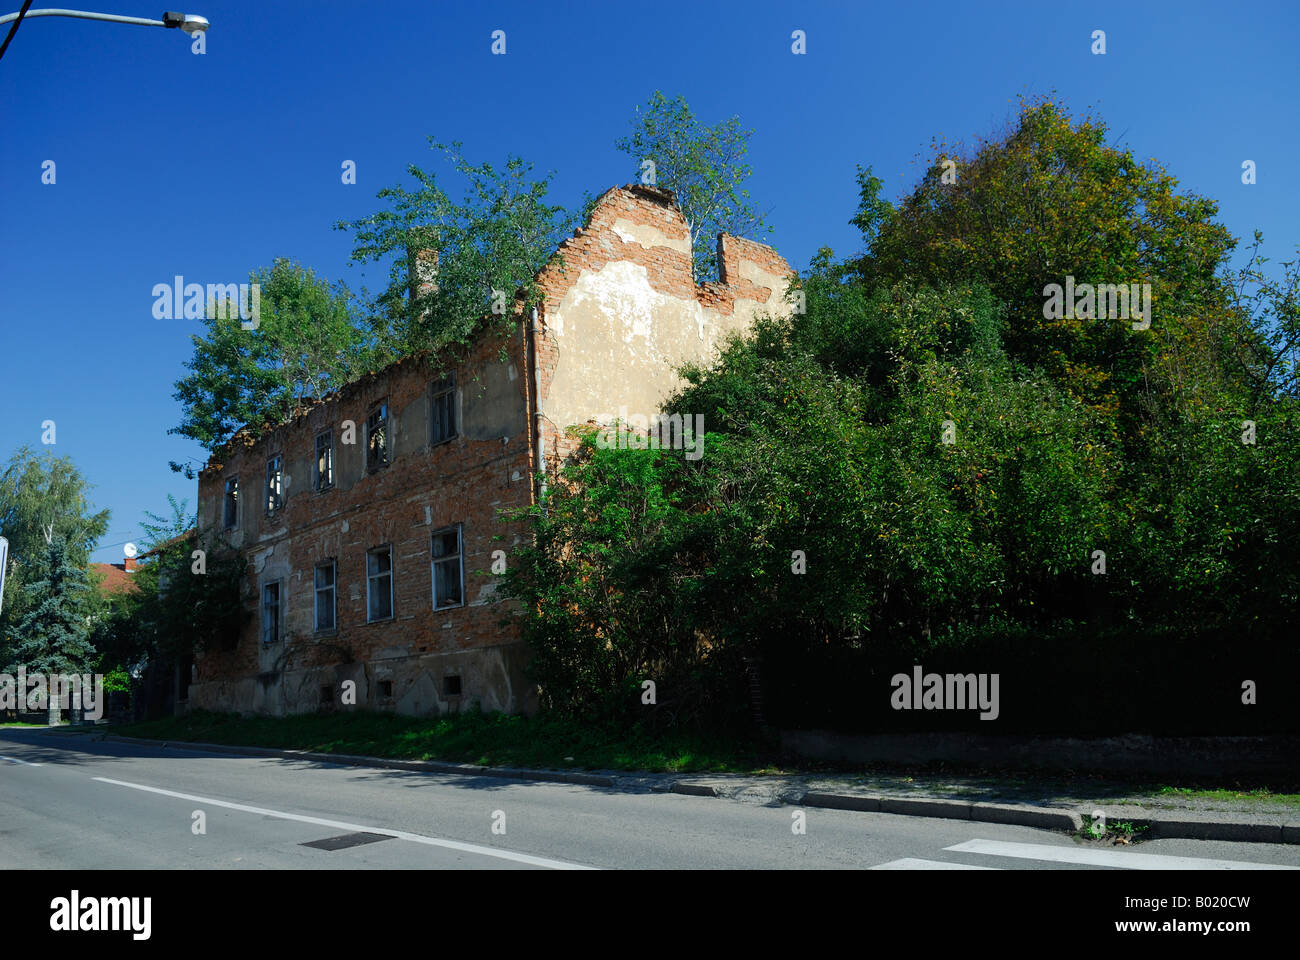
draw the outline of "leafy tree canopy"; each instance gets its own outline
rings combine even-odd
[[[360,264],[390,261],[389,284],[374,300],[371,322],[383,342],[394,354],[406,354],[468,342],[486,315],[513,322],[513,302],[521,291],[528,300],[534,295],[533,280],[560,242],[577,224],[577,215],[547,200],[553,173],[535,178],[532,164],[512,155],[501,168],[488,163],[473,164],[465,157],[460,143],[443,144],[430,137],[431,148],[440,151],[466,184],[460,199],[443,188],[436,175],[413,164],[408,167],[414,186],[397,185],[380,190],[377,197],[387,202],[384,209],[356,221],[336,223],[336,229],[351,231],[354,239],[353,261]]]
[[[383,348],[358,320],[349,291],[341,285],[333,286],[310,270],[283,258],[253,273],[250,280],[261,286],[261,314],[253,329],[245,329],[236,309],[209,309],[203,336],[193,336],[194,354],[185,365],[189,373],[176,383],[175,397],[183,406],[183,421],[169,432],[193,439],[210,452],[216,452],[244,425],[276,424],[293,416],[303,405],[347,383],[388,357]]]
[[[68,564],[80,568],[86,567],[96,544],[108,531],[110,510],[95,510],[88,499],[91,485],[70,458],[36,454],[30,447],[22,446],[10,459],[0,476],[0,534],[8,540],[10,555],[0,619],[0,640],[28,608],[29,598],[23,586],[43,578],[52,540],[61,537]]]
[[[673,191],[691,232],[692,254],[696,279],[718,278],[716,239],[720,232],[760,240],[771,228],[752,202],[744,185],[753,171],[744,161],[753,130],[743,129],[737,115],[710,126],[699,120],[683,97],[669,98],[658,90],[644,107],[638,107],[632,122],[632,133],[615,141],[617,147],[635,161],[638,181],[647,171],[646,160],[653,163],[655,185]]]

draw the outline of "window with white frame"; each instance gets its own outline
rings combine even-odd
[[[373,549],[367,552],[367,622],[373,622],[392,618],[394,602],[393,590],[392,549],[391,545]]]
[[[431,555],[433,591],[433,608],[437,610],[461,605],[464,601],[461,532],[460,525],[433,532]]]
[[[283,487],[282,460],[281,456],[277,455],[267,460],[266,475],[266,509],[268,513],[273,513],[283,506]]]
[[[336,630],[336,561],[330,560],[316,565],[314,576],[315,600],[315,630],[319,632]]]

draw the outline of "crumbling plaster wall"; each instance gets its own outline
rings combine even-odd
[[[552,428],[561,434],[567,425],[606,420],[625,413],[648,415],[662,411],[665,399],[683,383],[675,370],[687,361],[710,363],[729,334],[748,330],[758,312],[781,315],[790,309],[784,298],[793,271],[781,257],[763,244],[723,235],[719,239],[720,281],[697,285],[692,277],[690,230],[668,192],[633,186],[609,191],[598,202],[588,226],[558,248],[558,259],[540,277],[544,294],[544,341],[538,346],[543,374],[541,409]]]

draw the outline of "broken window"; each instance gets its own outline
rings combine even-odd
[[[366,463],[368,471],[372,471],[388,464],[387,422],[388,414],[386,403],[381,403],[371,411],[366,422]]]
[[[231,477],[225,482],[224,507],[224,528],[229,529],[235,527],[238,521],[238,477]]]
[[[316,565],[314,577],[315,595],[315,628],[318,632],[336,629],[336,562],[332,560]]]
[[[266,470],[266,508],[268,513],[273,513],[283,506],[283,496],[282,457],[278,455],[268,460]]]
[[[442,443],[456,436],[455,410],[455,385],[454,374],[441,380],[434,382],[431,388],[431,397],[430,418],[431,432],[430,441],[431,445]]]
[[[367,551],[367,567],[368,623],[391,618],[393,614],[392,565],[392,546],[386,546]]]
[[[263,642],[267,644],[275,643],[280,639],[281,629],[280,585],[278,581],[264,584],[263,589],[262,617],[263,637]]]
[[[315,438],[316,453],[315,487],[318,492],[332,488],[334,481],[334,454],[332,438],[332,431],[327,430]]]
[[[463,572],[461,544],[461,531],[459,525],[435,532],[432,536],[432,551],[433,606],[435,610],[461,605],[463,601]]]

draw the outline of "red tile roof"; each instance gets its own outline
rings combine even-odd
[[[129,591],[135,588],[131,574],[126,569],[126,564],[92,563],[91,568],[103,576],[100,585],[101,591],[110,595]]]

